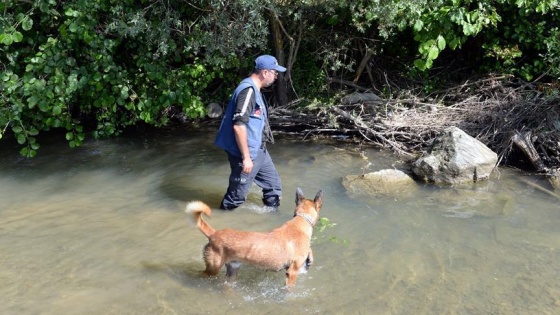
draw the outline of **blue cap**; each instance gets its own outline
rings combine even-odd
[[[281,72],[285,72],[286,68],[279,65],[276,58],[274,56],[268,55],[262,55],[258,57],[257,57],[255,61],[255,68],[261,70],[275,70]]]

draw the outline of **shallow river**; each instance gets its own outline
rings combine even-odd
[[[388,153],[342,144],[311,142],[282,138],[269,148],[283,181],[284,196],[279,213],[263,212],[258,190],[252,191],[246,204],[232,213],[215,210],[208,220],[213,227],[263,231],[271,229],[291,218],[296,187],[301,187],[306,197],[313,198],[320,188],[324,193],[323,216],[336,225],[316,230],[313,244],[315,263],[307,273],[300,276],[294,290],[283,289],[284,272],[264,272],[246,265],[241,268],[237,281],[230,286],[224,285],[224,271],[216,278],[203,278],[199,272],[204,269],[201,252],[206,240],[186,216],[184,209],[187,200],[201,199],[216,209],[226,188],[229,169],[225,153],[211,145],[215,131],[194,130],[185,132],[129,136],[101,141],[88,140],[81,148],[70,149],[62,136],[43,140],[38,156],[29,160],[19,156],[10,139],[0,140],[0,314],[560,314],[560,199],[544,179],[501,167],[488,182],[468,186],[440,188],[419,184],[417,190],[405,196],[379,197],[348,195],[340,182],[343,175],[403,167]]]

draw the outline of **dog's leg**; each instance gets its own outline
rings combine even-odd
[[[299,262],[294,261],[288,268],[286,274],[286,287],[290,288],[294,286],[297,280],[299,271],[302,266],[303,266],[304,262],[305,261]]]
[[[239,262],[233,261],[225,264],[226,266],[226,276],[228,279],[229,280],[235,280],[236,276],[237,278],[237,273],[241,265],[241,263]]]
[[[307,270],[311,265],[312,265],[314,261],[313,254],[311,248],[309,250],[308,256],[305,262],[305,266]]]
[[[204,249],[203,254],[203,258],[205,262],[206,268],[203,273],[208,276],[213,276],[217,275],[220,271],[223,265],[224,264],[220,254],[214,251],[214,250],[210,244],[207,244]]]

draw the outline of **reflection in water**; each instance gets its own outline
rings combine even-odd
[[[306,274],[302,274],[294,291],[283,290],[284,272],[266,272],[244,265],[235,284],[224,284],[224,271],[216,278],[203,278],[199,272],[204,269],[201,253],[206,240],[182,211],[187,200],[200,199],[217,208],[227,184],[229,170],[225,153],[212,146],[213,131],[200,130],[181,134],[163,134],[87,142],[82,148],[69,149],[63,141],[44,145],[37,157],[30,160],[19,157],[6,138],[0,142],[0,281],[0,314],[211,314],[219,313],[267,314],[553,314],[560,308],[560,222],[559,199],[541,179],[504,168],[488,182],[462,187],[439,188],[421,184],[413,195],[388,197],[348,196],[341,185],[341,176],[382,169],[400,167],[390,155],[371,150],[360,153],[348,146],[281,139],[269,149],[283,180],[284,196],[279,213],[263,213],[258,189],[252,192],[246,205],[233,212],[215,211],[209,220],[216,229],[228,227],[260,231],[269,230],[290,219],[297,186],[309,197],[323,188],[325,198],[322,214],[337,225],[317,234],[313,244],[316,263]]]

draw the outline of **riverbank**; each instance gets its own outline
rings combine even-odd
[[[353,93],[353,97],[343,97],[338,105],[310,108],[302,110],[290,107],[272,109],[270,119],[273,130],[280,133],[298,133],[305,137],[330,135],[392,150],[404,159],[415,159],[428,151],[433,140],[442,130],[451,126],[456,126],[485,144],[499,155],[499,164],[512,166],[547,176],[557,176],[560,165],[560,98],[557,88],[544,84],[521,82],[510,76],[490,76],[474,81],[468,81],[461,84],[425,95],[408,90],[401,91],[388,98],[383,98],[367,92]]]

